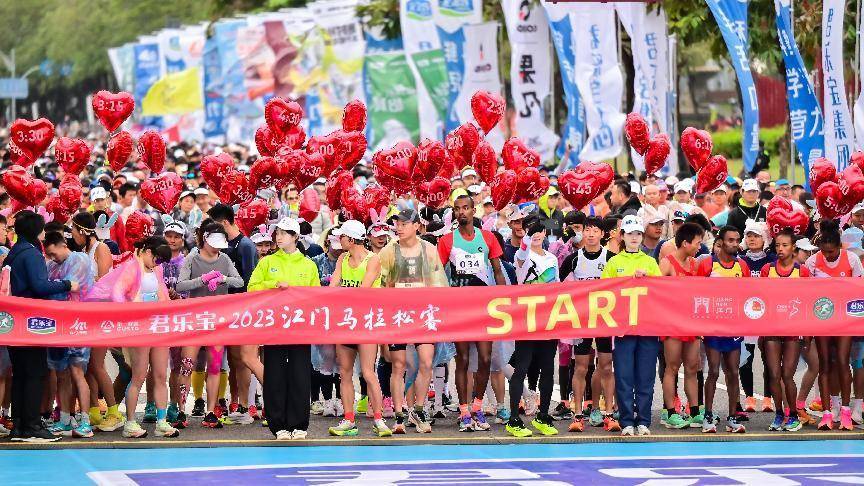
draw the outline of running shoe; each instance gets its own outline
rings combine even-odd
[[[812,411],[823,411],[823,409],[822,402],[820,397],[817,397],[811,402],[809,407],[808,408]]]
[[[235,423],[231,418],[226,415],[222,415],[224,416],[218,417],[218,419],[223,426],[229,426],[236,425],[236,421]]]
[[[638,425],[636,428],[636,435],[641,436],[646,436],[651,435],[651,431],[650,430],[647,426],[643,425]]]
[[[40,443],[55,442],[61,440],[61,436],[56,436],[51,433],[45,428],[41,428],[37,430],[29,433],[18,435],[13,435],[13,441],[21,441],[29,443]]]
[[[0,437],[6,437],[10,435],[11,433],[11,431],[2,424],[0,424]]]
[[[78,425],[74,428],[72,432],[72,436],[76,438],[89,438],[93,437],[94,433],[92,427],[86,419],[83,419],[78,422]]]
[[[749,416],[746,412],[742,410],[739,410],[735,412],[736,421],[740,422],[744,422],[749,421]]]
[[[680,413],[682,409],[682,405],[680,397],[676,395],[673,401],[673,410]]]
[[[126,438],[143,438],[147,436],[147,431],[140,426],[136,421],[126,421],[122,432],[122,436]]]
[[[214,412],[209,412],[204,418],[201,423],[202,426],[208,428],[223,428],[223,424]]]
[[[534,420],[532,420],[531,425],[541,433],[545,436],[557,435],[559,432],[554,426],[554,422],[551,416],[545,413],[538,413]]]
[[[144,414],[142,420],[143,423],[155,423],[157,419],[157,411],[155,402],[147,401],[145,407]]]
[[[775,410],[773,399],[770,397],[764,397],[762,403],[762,412],[774,412]]]
[[[393,434],[405,434],[406,432],[404,422],[404,415],[397,415],[395,418],[395,422],[392,431]]]
[[[485,414],[481,412],[472,412],[472,417],[474,421],[474,429],[480,431],[486,431],[490,429],[491,425],[486,421]]]
[[[634,436],[636,432],[634,427],[632,426],[625,426],[621,431],[621,436]]]
[[[298,430],[294,430],[291,434],[291,439],[294,440],[303,440],[307,438],[307,432],[308,431],[296,429]]]
[[[229,408],[229,406],[226,398],[219,398],[217,404],[218,406],[222,407],[222,409],[227,411]]]
[[[706,413],[704,419],[702,423],[702,433],[717,433],[717,425],[715,420],[713,416]]]
[[[738,422],[736,416],[728,416],[726,422],[726,432],[733,433],[745,433],[746,429],[744,425]]]
[[[785,416],[781,413],[776,413],[773,422],[769,425],[768,430],[771,431],[779,431],[783,430],[784,426]]]
[[[704,415],[701,411],[700,413],[694,416],[689,417],[688,421],[689,423],[689,427],[692,428],[701,428],[703,420],[704,420]]]
[[[568,432],[584,432],[584,419],[581,415],[577,417],[574,417],[568,428]]]
[[[474,432],[474,423],[471,415],[460,416],[458,424],[460,432]]]
[[[509,421],[505,427],[505,429],[508,433],[514,437],[519,438],[529,437],[533,435],[533,432],[527,428],[519,417],[514,417]]]
[[[249,406],[248,411],[249,415],[252,416],[253,419],[258,420],[261,418],[261,411],[259,407],[254,404]]]
[[[342,419],[337,426],[328,428],[329,435],[342,437],[345,436],[358,436],[358,429],[354,421],[350,421],[346,419]]]
[[[817,423],[817,420],[807,412],[807,410],[803,408],[800,408],[797,410],[798,420],[802,425],[815,424]]]
[[[254,423],[254,418],[248,413],[248,409],[243,408],[247,412],[236,415],[232,418],[225,417],[229,420],[233,421],[234,424],[243,425],[248,425]]]
[[[593,427],[601,427],[604,423],[604,416],[602,412],[598,409],[593,409],[589,416],[589,424]]]
[[[290,431],[284,430],[280,430],[276,432],[276,440],[290,440],[292,435]]]
[[[122,427],[124,427],[126,422],[124,418],[121,416],[111,414],[107,414],[95,427],[100,431],[105,432],[112,432]]]
[[[369,409],[369,400],[368,396],[362,396],[357,403],[356,408],[356,412],[361,414],[365,414]]]
[[[799,431],[803,426],[803,424],[797,416],[791,416],[787,418],[783,428],[784,431],[793,432]]]
[[[167,414],[166,419],[169,423],[173,423],[177,421],[177,418],[179,414],[179,408],[178,403],[170,402],[167,409]]]
[[[188,425],[188,419],[186,413],[182,411],[178,413],[176,418],[174,422],[168,422],[174,427],[178,429],[185,429]]]
[[[334,403],[335,411],[335,416],[340,417],[344,416],[344,407],[341,399],[335,398],[333,399]]]
[[[63,423],[58,421],[46,429],[55,436],[72,437],[74,428],[71,423]]]
[[[616,432],[621,430],[620,424],[617,419],[610,415],[604,416],[603,428],[608,432]]]
[[[506,424],[509,420],[511,415],[509,410],[505,407],[499,407],[496,414],[495,419],[495,424]]]
[[[667,421],[669,417],[669,415],[668,410],[664,408],[664,409],[661,410],[660,417],[660,423],[665,426],[667,425]]]
[[[374,421],[372,429],[373,433],[380,437],[387,437],[392,436],[393,432],[389,428],[386,423],[383,419],[378,419]]]
[[[193,407],[191,414],[192,417],[202,417],[205,415],[206,401],[202,398],[196,398]]]
[[[228,407],[229,415],[233,415],[237,414],[240,407],[240,404],[237,402],[231,402]]]
[[[415,426],[417,433],[432,433],[432,428],[426,417],[425,411],[421,410],[420,411],[412,410],[409,414],[409,422]]]
[[[569,407],[565,406],[563,402],[559,402],[555,409],[553,411],[551,415],[556,420],[571,420],[574,415]]]
[[[844,430],[849,431],[854,430],[854,425],[852,420],[851,409],[847,406],[843,406],[840,410],[840,425],[837,430]]]
[[[394,408],[393,401],[392,397],[385,397],[383,400],[383,411],[382,416],[385,418],[392,418],[394,415]]]
[[[665,428],[676,429],[681,429],[689,427],[690,423],[689,421],[684,419],[679,413],[672,413],[667,419],[664,424]]]
[[[335,417],[336,415],[335,400],[338,399],[333,398],[324,401],[322,416],[327,417]]]
[[[154,432],[155,435],[165,438],[177,438],[180,434],[179,430],[172,426],[164,419],[158,420]]]
[[[319,400],[320,401],[315,401],[311,403],[310,409],[311,413],[315,415],[321,415],[323,414],[324,406],[323,402]],[[290,431],[288,434],[289,434],[290,437]]]
[[[862,409],[862,403],[859,401],[852,403],[852,421],[857,425],[864,423],[864,409]]]
[[[744,405],[744,411],[747,412],[752,413],[756,412],[756,400],[753,396],[749,396],[745,398]]]
[[[833,416],[831,412],[823,412],[822,418],[818,425],[818,430],[822,430],[824,431],[833,429]]]

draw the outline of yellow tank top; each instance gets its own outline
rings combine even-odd
[[[346,255],[342,262],[340,285],[342,287],[360,287],[364,279],[369,260],[375,255],[370,251],[357,267],[352,267],[350,264],[350,255]],[[380,274],[373,283],[372,288],[381,288],[381,277]]]

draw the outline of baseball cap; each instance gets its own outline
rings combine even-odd
[[[815,251],[819,249],[811,242],[809,238],[803,238],[798,240],[795,245],[797,249],[807,251]]]
[[[533,213],[534,206],[530,205],[521,208],[515,205],[511,205],[512,210],[506,219],[508,223],[526,218],[532,211]]]
[[[646,224],[652,224],[666,221],[664,217],[657,213],[648,216],[646,220]]]
[[[282,230],[288,232],[292,232],[298,235],[300,234],[300,225],[298,221],[292,218],[288,217],[284,217],[276,223],[274,227]]]
[[[721,185],[716,188],[715,188],[713,192],[721,192],[728,193],[729,191],[729,187],[725,184],[721,184]]]
[[[741,189],[743,192],[756,191],[760,191],[759,184],[755,179],[747,179],[742,182]]]
[[[192,191],[186,190],[188,191],[183,191],[180,195],[179,199],[181,200],[186,197],[190,196],[194,197],[194,192]]]
[[[489,204],[493,204],[493,200],[492,200],[491,196],[488,196],[484,198],[483,203],[484,205]]]
[[[669,219],[672,221],[685,221],[690,215],[690,213],[684,210],[680,209],[676,209],[672,214],[671,218]]]
[[[851,211],[851,213],[856,213],[860,211],[864,210],[864,202],[859,202],[859,203],[855,205]]]
[[[201,187],[197,188],[193,191],[193,192],[195,196],[204,195],[209,195],[210,191],[206,188]]]
[[[775,186],[776,187],[778,187],[784,185],[790,185],[790,184],[788,180],[784,178],[785,179],[780,179],[776,181]]]
[[[411,208],[406,208],[397,213],[395,217],[398,221],[415,223],[419,222],[419,215],[417,211]]]
[[[228,248],[228,243],[225,234],[218,232],[212,233],[205,233],[204,238],[205,242],[215,249],[224,249]]]
[[[253,243],[257,244],[265,242],[272,242],[272,238],[270,234],[266,233],[256,232],[249,238]]]
[[[664,181],[667,186],[670,187],[674,187],[679,181],[678,177],[672,176],[668,176]]]
[[[751,233],[757,234],[767,240],[767,227],[766,223],[762,222],[758,222],[752,219],[748,219],[745,224],[744,234]]]
[[[323,177],[320,177],[314,181],[313,184],[326,184],[327,180],[327,179]]]
[[[844,230],[841,236],[841,242],[849,245],[849,248],[862,248],[862,239],[864,239],[864,231],[858,228],[853,226]]]
[[[686,183],[685,181],[680,181],[675,184],[674,185],[674,193],[685,192],[690,193],[691,185]]]
[[[90,196],[91,201],[104,199],[108,199],[108,194],[106,190],[101,186],[97,186],[90,191]]]
[[[463,178],[469,176],[478,176],[477,172],[472,168],[468,167],[463,170],[461,174]]]
[[[624,234],[636,232],[644,233],[644,227],[642,219],[637,216],[630,215],[624,217],[622,223],[621,229]]]
[[[467,190],[471,195],[475,195],[480,193],[482,191],[482,187],[478,184],[473,184],[467,188]]]
[[[354,239],[360,240],[365,238],[366,234],[366,227],[359,220],[347,220],[331,232],[332,235],[339,237],[344,235]]]
[[[186,225],[181,221],[177,221],[175,220],[165,226],[163,233],[168,233],[170,232],[178,234],[182,236],[186,236],[187,229]]]

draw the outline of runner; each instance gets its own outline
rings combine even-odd
[[[509,381],[511,418],[505,427],[506,431],[515,437],[527,437],[532,435],[532,431],[526,427],[519,414],[519,404],[528,370],[532,363],[539,367],[540,371],[539,389],[540,393],[540,408],[531,425],[545,436],[557,435],[558,431],[554,426],[554,422],[549,413],[554,382],[554,362],[558,340],[516,340],[515,349],[510,359],[510,365],[515,369]],[[520,248],[515,257],[518,284],[550,283],[558,280],[558,261],[555,255],[543,249],[543,244],[546,234],[544,223],[538,221],[531,224],[524,237]]]
[[[571,408],[574,414],[573,421],[567,429],[571,432],[582,432],[584,428],[584,418],[586,410],[582,409],[583,398],[587,387],[586,378],[593,359],[593,349],[596,345],[597,361],[594,373],[598,386],[592,384],[589,398],[588,416],[589,424],[595,427],[602,426],[608,431],[620,431],[620,424],[613,417],[615,389],[615,380],[612,363],[612,337],[605,338],[587,338],[571,340],[573,357],[572,395]],[[583,247],[565,259],[560,272],[561,281],[573,280],[579,281],[600,279],[607,262],[616,254],[601,246],[603,234],[603,220],[595,216],[585,217],[583,233]],[[603,411],[600,406],[601,390],[605,399]]]
[[[429,287],[447,287],[447,279],[434,245],[422,240],[418,236],[420,225],[418,212],[411,208],[403,210],[396,215],[396,231],[398,238],[386,246],[380,253],[382,283],[384,287],[406,288]],[[415,343],[418,357],[418,373],[413,386],[414,409],[411,418],[419,433],[431,432],[431,426],[426,417],[424,408],[431,376],[435,346],[430,343]],[[392,367],[390,387],[394,403],[395,422],[392,432],[398,434],[405,434],[403,401],[406,394],[405,386],[406,344],[390,344],[389,348],[390,360]]]
[[[355,362],[359,353],[359,358],[362,376],[366,381],[369,401],[373,411],[374,421],[372,431],[380,437],[392,436],[392,432],[382,418],[382,394],[375,367],[378,351],[378,344],[343,345],[336,346],[341,378],[341,397],[346,417],[336,426],[328,428],[331,436],[355,436],[359,433],[355,422],[354,403],[355,392],[353,382]],[[330,282],[330,287],[351,287],[376,288],[381,287],[381,268],[378,256],[364,248],[366,229],[360,221],[349,219],[331,233],[339,238],[341,246],[347,251],[340,256]]]
[[[728,414],[726,422],[726,432],[743,433],[747,431],[735,415],[738,402],[739,384],[739,369],[742,337],[705,337],[704,341],[709,369],[705,384],[705,404],[706,408],[702,428],[702,433],[716,433],[717,420],[713,412],[713,404],[720,368],[723,368],[729,401]],[[718,252],[700,257],[697,263],[698,272],[700,276],[714,277],[751,278],[750,270],[745,261],[737,257],[741,239],[739,230],[732,226],[726,225],[718,231],[717,244]]]
[[[850,354],[852,338],[848,336],[837,337],[817,336],[816,341],[819,360],[819,388],[823,412],[822,418],[818,426],[819,430],[831,430],[839,418],[839,430],[853,430],[850,407],[852,378],[850,368]],[[838,278],[861,277],[863,273],[861,260],[849,251],[842,249],[840,226],[836,220],[824,219],[819,221],[819,232],[814,240],[820,251],[808,258],[806,265],[813,277],[820,278],[834,277]],[[840,397],[830,395],[830,384],[833,377],[840,385]]]
[[[169,292],[169,297],[173,300],[189,297],[186,293],[181,294],[176,291],[176,286],[185,257],[186,251],[185,240],[187,231],[186,226],[182,221],[174,220],[166,224],[163,235],[171,250],[172,256],[170,261],[162,263],[162,269],[165,282]],[[170,371],[169,380],[169,402],[167,414],[167,421],[176,428],[183,429],[188,425],[185,409],[180,407],[180,403],[185,400],[188,389],[181,386],[182,347],[170,347],[169,352]]]
[[[769,426],[769,430],[799,431],[802,427],[802,422],[810,421],[808,416],[805,421],[798,418],[802,411],[797,410],[797,389],[795,381],[795,375],[801,350],[799,336],[768,336],[763,338],[766,364],[771,395],[773,396],[776,407],[776,414],[773,423]],[[777,256],[777,260],[762,267],[760,276],[764,278],[805,278],[810,276],[809,269],[795,261],[794,233],[786,227],[775,236],[774,245]],[[784,411],[784,397],[786,402],[788,413]]]
[[[469,195],[461,194],[454,201],[454,211],[458,224],[458,229],[441,237],[438,243],[438,250],[442,264],[449,265],[449,279],[452,287],[507,285],[499,259],[504,255],[497,240],[489,231],[474,228],[474,201]],[[455,380],[459,402],[459,429],[462,433],[477,430],[488,430],[492,427],[486,420],[482,410],[483,399],[488,383],[490,371],[492,346],[492,342],[457,342]],[[470,348],[472,344],[476,347],[478,358],[478,369],[474,376],[473,396],[468,389],[468,378]],[[548,413],[548,409],[541,412]]]
[[[615,337],[613,349],[613,364],[615,372],[616,401],[619,409],[622,436],[650,435],[651,413],[658,355],[661,348],[658,337],[642,336]],[[624,251],[611,258],[601,274],[601,278],[660,276],[660,270],[655,260],[640,250],[645,227],[641,219],[636,216],[628,215],[623,218],[620,230],[624,246]]]
[[[662,339],[665,362],[665,371],[662,378],[663,396],[666,418],[661,418],[661,423],[668,428],[679,429],[689,427],[700,427],[704,418],[699,410],[699,399],[697,374],[701,363],[700,344],[699,337],[667,337]],[[659,268],[663,276],[687,277],[696,275],[696,256],[701,246],[704,230],[696,223],[685,223],[676,231],[675,238],[676,250],[660,261]],[[675,404],[678,394],[676,388],[678,373],[683,361],[684,367],[684,389],[689,405],[689,419],[683,418]]]
[[[277,440],[306,439],[309,423],[310,407],[311,345],[292,345],[267,345],[263,347],[264,369],[263,391],[266,417],[268,427]],[[268,289],[284,289],[294,286],[321,286],[316,265],[298,250],[297,245],[300,235],[300,225],[295,219],[283,218],[275,226],[274,240],[279,249],[275,253],[260,260],[253,273],[248,286],[250,292]]]

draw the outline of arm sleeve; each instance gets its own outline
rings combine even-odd
[[[491,232],[483,230],[482,233],[489,249],[489,259],[499,258],[503,256],[503,251],[497,239]]]
[[[276,287],[276,281],[267,278],[269,273],[268,270],[269,266],[267,262],[267,258],[260,260],[260,261],[253,271],[247,288],[249,292],[268,289],[272,289]],[[315,274],[317,276],[317,266]]]
[[[202,287],[204,284],[200,276],[195,278],[191,278],[191,270],[192,258],[186,258],[179,272],[178,280],[174,289],[178,292],[187,292]]]
[[[244,286],[246,282],[244,280],[240,275],[233,263],[227,255],[221,254],[220,258],[224,258],[227,264],[225,265],[227,270],[226,276],[226,280],[225,284],[231,288],[240,288]],[[251,278],[251,271],[250,276]]]
[[[49,280],[48,276],[47,267],[44,261],[39,255],[39,251],[32,251],[26,250],[20,255],[23,260],[24,266],[23,270],[28,280],[28,286],[36,297],[43,297],[54,294],[70,291],[71,285],[69,281],[65,280]]]

